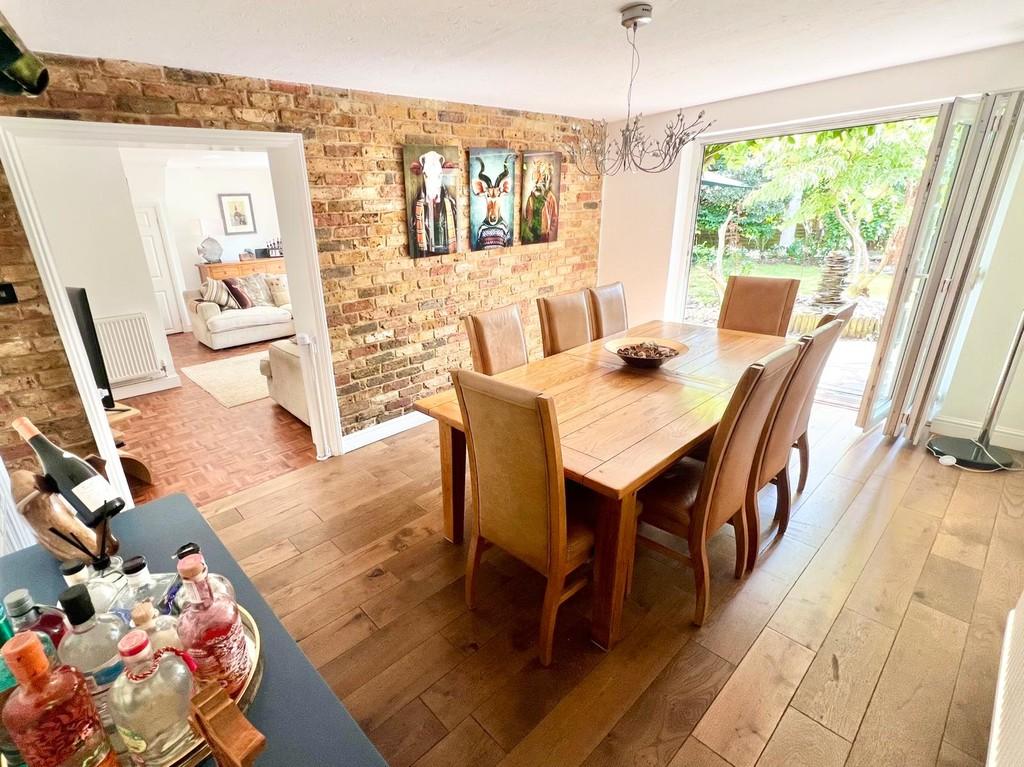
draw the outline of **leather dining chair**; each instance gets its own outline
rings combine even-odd
[[[544,356],[548,357],[566,350],[588,343],[593,340],[589,301],[584,290],[550,297],[536,298],[541,329]]]
[[[748,495],[746,505],[748,534],[747,569],[752,570],[759,554],[760,544],[760,518],[758,504],[758,491],[774,481],[777,487],[777,503],[775,513],[778,537],[784,535],[788,526],[791,509],[791,492],[789,470],[791,451],[802,430],[806,431],[806,424],[800,425],[800,418],[806,402],[813,402],[814,394],[825,363],[844,326],[844,321],[835,320],[800,338],[801,353],[781,391],[775,416],[770,423],[763,456],[758,474],[748,487]]]
[[[628,326],[626,303],[624,287],[620,281],[610,284],[587,289],[593,328],[593,339],[602,338],[626,330]]]
[[[742,276],[732,275],[728,279],[718,322],[718,328],[782,336],[786,335],[800,284],[800,280],[766,277]]]
[[[494,375],[528,363],[528,351],[522,319],[517,305],[512,304],[491,310],[467,315],[464,319],[467,332],[474,370],[487,375]]]
[[[744,507],[749,482],[759,469],[765,446],[766,425],[772,420],[780,392],[799,354],[798,345],[788,345],[748,367],[737,384],[713,437],[706,461],[686,457],[639,492],[641,522],[688,541],[688,556],[644,536],[638,531],[638,542],[689,565],[694,573],[697,600],[692,622],[701,626],[706,616],[710,591],[710,579],[707,540],[728,522],[734,524],[736,543],[735,577],[742,577],[746,569],[746,551],[749,544]]]
[[[466,432],[471,469],[473,529],[469,541],[466,578],[466,601],[471,610],[475,607],[477,575],[483,551],[493,543],[547,578],[540,627],[540,662],[546,666],[551,663],[555,622],[559,607],[587,583],[582,575],[566,586],[566,579],[590,559],[594,541],[594,530],[567,505],[562,455],[554,402],[550,396],[515,386],[473,371],[453,370],[452,374]]]
[[[798,427],[799,435],[794,444],[798,451],[800,462],[800,470],[797,491],[801,493],[805,489],[809,470],[810,451],[807,431],[815,394],[821,374],[819,372],[819,378],[810,391],[801,411],[798,421]],[[824,314],[820,319],[817,327],[821,327],[835,320],[841,320],[845,324],[849,322],[856,310],[857,302],[854,301],[833,312]],[[823,363],[821,372],[825,369]]]

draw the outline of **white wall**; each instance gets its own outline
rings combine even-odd
[[[686,107],[689,118],[704,108],[715,122],[711,134],[777,126],[782,124],[945,99],[958,95],[1024,87],[1024,44],[1016,44],[708,104]],[[692,236],[693,190],[701,159],[695,147],[689,146],[674,169],[658,175],[622,174],[604,179],[598,278],[603,282],[621,280],[626,286],[631,321],[657,317],[678,318],[681,307],[681,284],[686,266],[680,257],[685,241]],[[646,119],[651,135],[658,136],[668,115],[662,114]],[[609,126],[617,132],[621,124]]]
[[[23,157],[31,191],[37,202],[47,238],[64,285],[86,288],[94,318],[141,312],[147,316],[157,357],[165,363],[168,373],[173,374],[174,368],[135,219],[134,208],[117,149],[52,143],[40,141],[23,144]]]
[[[1014,170],[1010,178],[984,258],[991,259],[980,275],[981,286],[976,308],[969,321],[963,347],[939,413],[932,423],[933,431],[954,436],[975,437],[983,420],[1024,306],[1024,143],[1019,148]],[[1024,450],[1024,365],[1020,365],[1013,380],[992,441],[997,445]]]
[[[237,261],[239,252],[247,248],[254,249],[265,247],[268,240],[278,239],[280,232],[269,167],[242,167],[188,166],[171,164],[166,169],[166,206],[169,222],[182,266],[186,289],[197,289],[200,284],[197,264],[201,262],[196,250],[200,242],[208,236],[218,240],[224,248],[223,261]],[[253,211],[257,232],[253,234],[225,235],[220,209],[218,194],[247,193],[252,195]]]

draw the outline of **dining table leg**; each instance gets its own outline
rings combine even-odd
[[[633,560],[633,552],[636,544],[637,514],[636,494],[630,494],[620,499],[601,496],[597,517],[594,563],[594,582],[591,627],[592,640],[603,649],[610,650],[621,637],[623,612],[629,573]]]
[[[444,538],[455,544],[462,544],[464,532],[466,472],[466,441],[464,432],[438,420],[439,431],[442,491],[442,507],[444,523]]]

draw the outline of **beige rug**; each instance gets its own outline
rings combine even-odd
[[[222,405],[229,408],[268,397],[267,379],[260,373],[260,360],[267,358],[269,352],[263,351],[181,368],[181,371],[199,386],[209,393]]]

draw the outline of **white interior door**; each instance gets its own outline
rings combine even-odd
[[[136,209],[136,220],[143,246],[143,250],[152,280],[153,290],[163,319],[164,333],[169,334],[182,332],[183,326],[176,286],[172,274],[170,259],[170,249],[165,241],[156,206],[143,206]]]

